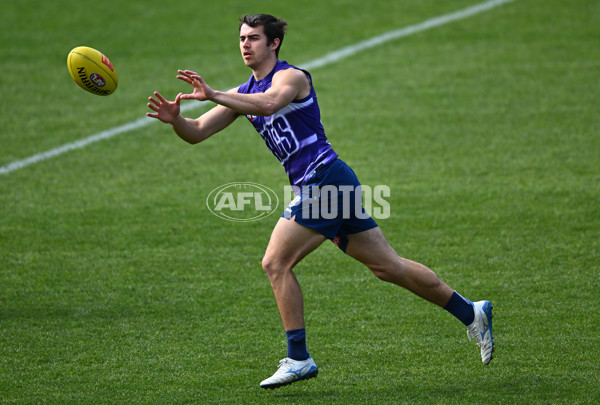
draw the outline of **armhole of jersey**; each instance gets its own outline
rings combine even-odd
[[[307,71],[303,69],[298,69],[300,70],[305,74],[312,88],[313,85],[312,78],[311,74]]]
[[[314,86],[312,81],[312,77],[309,72],[303,69],[297,67],[293,67],[304,73],[307,78],[309,82],[310,88],[309,94],[305,97],[301,99],[296,99],[291,102],[295,103],[300,103],[304,102],[312,97],[314,93]]]

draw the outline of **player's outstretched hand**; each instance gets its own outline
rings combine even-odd
[[[146,105],[155,113],[146,113],[147,116],[158,119],[165,123],[173,123],[174,121],[180,113],[180,101],[182,97],[182,93],[180,93],[176,96],[175,100],[171,102],[167,100],[158,92],[154,92],[155,97],[149,97],[150,102]]]
[[[211,87],[207,85],[205,81],[195,72],[188,70],[178,70],[179,76],[178,74],[177,78],[184,81],[189,84],[193,86],[194,89],[192,93],[188,94],[182,94],[181,99],[194,99],[202,101],[209,100],[211,99],[215,92]]]

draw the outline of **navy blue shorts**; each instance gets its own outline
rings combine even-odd
[[[338,159],[315,170],[306,181],[299,194],[284,211],[282,217],[289,219],[294,217],[295,221],[305,226],[316,230],[335,243],[345,253],[348,243],[348,235],[368,230],[378,226],[376,222],[367,214],[362,205],[362,194],[359,181],[353,170],[342,160]]]

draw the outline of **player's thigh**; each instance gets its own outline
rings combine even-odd
[[[315,230],[302,225],[291,219],[280,218],[273,231],[264,256],[263,263],[263,267],[268,266],[284,267],[291,268],[307,255],[314,250],[324,242],[326,238],[322,234]]]
[[[398,264],[402,260],[390,245],[379,227],[376,227],[365,231],[348,235],[348,244],[346,250],[347,254],[366,265],[373,270],[379,270],[383,268],[387,268],[391,265]]]

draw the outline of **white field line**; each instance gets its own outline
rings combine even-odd
[[[510,2],[515,0],[489,0],[452,13],[432,18],[421,23],[385,33],[329,53],[319,58],[300,65],[303,69],[309,70],[325,66],[336,62],[365,50],[378,46],[390,41],[407,36],[459,20],[467,18]],[[9,173],[60,155],[72,150],[83,148],[93,143],[113,137],[117,135],[142,128],[158,120],[147,117],[142,117],[123,125],[94,134],[80,140],[63,145],[35,155],[0,166],[0,175]],[[182,112],[190,111],[208,103],[206,102],[185,103],[181,108]]]

